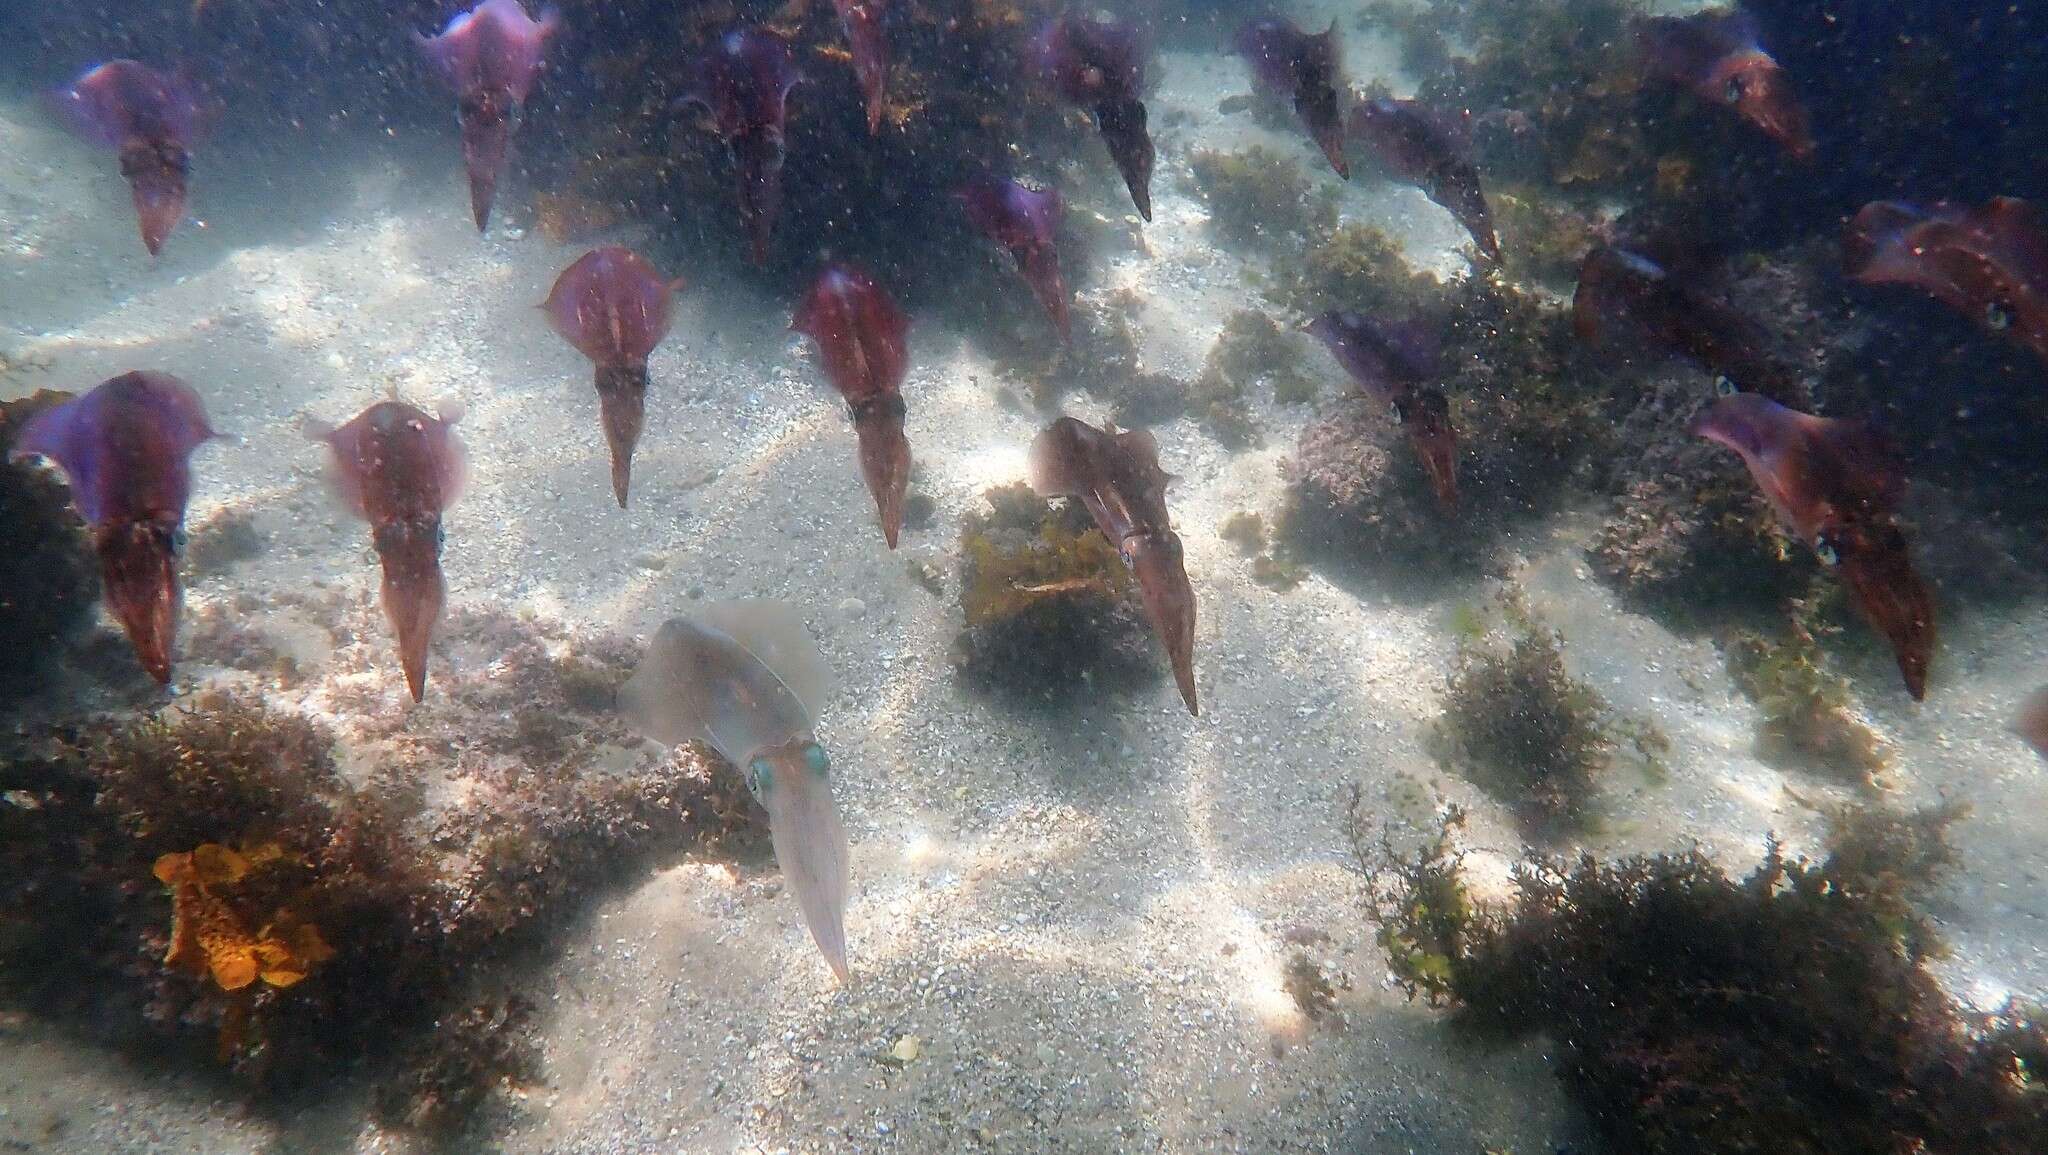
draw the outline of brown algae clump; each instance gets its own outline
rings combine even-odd
[[[1294,559],[1290,551],[1282,544],[1270,542],[1262,515],[1240,510],[1227,518],[1219,528],[1219,536],[1236,547],[1240,554],[1249,559],[1253,581],[1277,592],[1286,592],[1298,586],[1309,577],[1307,568]]]
[[[1361,868],[1375,882],[1371,909],[1384,941],[1427,945],[1395,957],[1396,973],[1422,971],[1411,990],[1453,1004],[1462,1023],[1507,1039],[1542,1032],[1554,1041],[1556,1076],[1613,1149],[1656,1155],[1769,1152],[1785,1155],[1851,1155],[1910,1150],[1936,1155],[2021,1155],[2048,1149],[2048,1103],[2032,1071],[2048,1050],[2048,1028],[2015,1009],[1983,1016],[1953,1002],[1924,964],[1934,946],[1926,927],[1907,915],[1910,888],[1948,860],[1932,846],[1954,814],[1946,811],[1885,826],[1914,831],[1909,839],[1848,836],[1819,864],[1787,858],[1774,842],[1751,875],[1733,879],[1699,852],[1623,859],[1532,860],[1516,868],[1513,898],[1498,906],[1473,903],[1461,919],[1442,896],[1460,872],[1454,814],[1419,858],[1397,858],[1352,822]]]
[[[960,603],[966,622],[953,647],[953,664],[970,686],[1046,701],[1086,692],[1090,686],[1131,686],[1155,680],[1160,670],[1127,566],[1077,502],[1050,503],[1020,483],[987,491],[988,511],[970,513],[963,522],[960,552]]]
[[[1312,181],[1297,161],[1257,145],[1239,153],[1197,150],[1189,157],[1195,186],[1210,208],[1210,227],[1221,241],[1235,245],[1264,244],[1276,239],[1301,245],[1336,228],[1336,195],[1324,182]]]
[[[1460,640],[1456,667],[1447,682],[1443,708],[1431,738],[1438,760],[1517,812],[1526,826],[1545,836],[1584,826],[1598,779],[1612,762],[1617,742],[1606,720],[1608,706],[1598,693],[1565,669],[1562,636],[1533,620],[1512,596],[1503,600],[1507,638],[1489,632]]]
[[[1784,633],[1776,639],[1746,633],[1733,636],[1724,646],[1729,671],[1739,688],[1756,703],[1761,713],[1757,738],[1758,756],[1772,762],[1790,761],[1866,787],[1873,787],[1890,754],[1884,741],[1857,715],[1847,680],[1825,668],[1823,654],[1811,631],[1795,617],[1787,619]]]
[[[1437,302],[1443,295],[1443,285],[1435,276],[1411,268],[1400,245],[1383,231],[1367,224],[1348,222],[1316,237],[1313,243],[1297,252],[1283,252],[1274,262],[1268,295],[1279,304],[1309,315],[1337,306],[1372,315],[1406,315],[1420,303]]]

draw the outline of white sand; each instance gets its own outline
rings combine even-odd
[[[1260,589],[1217,527],[1232,510],[1275,507],[1278,463],[1310,414],[1259,406],[1268,448],[1231,456],[1188,421],[1158,429],[1201,611],[1197,664],[1205,717],[1191,721],[1170,686],[1055,723],[967,698],[945,657],[959,623],[949,554],[959,516],[987,485],[1022,478],[1022,448],[1039,424],[993,404],[996,369],[968,337],[927,322],[914,329],[909,434],[939,517],[894,555],[883,549],[844,415],[785,328],[788,305],[727,284],[685,292],[674,332],[658,352],[630,513],[613,506],[587,365],[531,309],[576,250],[524,233],[523,189],[501,189],[499,224],[481,241],[470,224],[452,138],[382,142],[327,156],[199,154],[192,224],[149,261],[110,159],[62,137],[30,108],[7,108],[0,128],[0,350],[49,358],[53,368],[0,383],[0,396],[90,385],[130,367],[162,368],[195,382],[231,441],[201,451],[192,521],[230,504],[254,508],[272,543],[265,555],[191,591],[191,607],[331,580],[369,628],[366,672],[317,670],[297,699],[318,710],[344,682],[393,715],[406,709],[392,652],[376,630],[365,532],[323,494],[319,453],[296,432],[302,414],[343,420],[394,387],[416,403],[459,395],[473,464],[471,490],[446,520],[452,599],[644,635],[699,587],[707,597],[778,596],[803,605],[844,685],[821,722],[854,843],[853,988],[835,990],[774,874],[680,865],[610,902],[529,986],[546,1010],[546,1084],[529,1090],[503,1140],[506,1151],[1545,1151],[1575,1134],[1538,1047],[1469,1051],[1389,985],[1348,868],[1337,798],[1354,781],[1377,803],[1406,778],[1429,779],[1471,810],[1479,873],[1497,883],[1520,846],[1510,815],[1434,765],[1421,747],[1451,653],[1445,615],[1486,591],[1450,588],[1430,607],[1351,595],[1318,578],[1288,595]],[[2048,668],[2048,617],[2032,609],[2008,621],[1952,621],[1929,704],[1886,692],[1868,706],[1899,752],[1901,802],[1953,794],[1977,803],[1942,926],[1957,947],[1943,974],[1969,999],[2048,993],[2047,775],[2001,722]],[[1754,861],[1769,830],[1811,850],[1818,820],[1794,799],[1836,792],[1752,759],[1753,708],[1731,688],[1713,648],[1622,612],[1576,559],[1592,520],[1571,516],[1511,543],[1537,609],[1566,633],[1571,661],[1622,709],[1653,716],[1676,743],[1668,785],[1615,772],[1600,854],[1704,845],[1737,870]],[[14,1020],[0,1025],[0,1137],[54,1152],[404,1150],[367,1124],[354,1090],[312,1116],[278,1124]],[[1164,132],[1148,251],[1113,254],[1088,296],[1135,287],[1147,363],[1190,375],[1246,291],[1241,258],[1211,246],[1183,182],[1188,148],[1263,141],[1313,160],[1304,143],[1216,113],[1218,95],[1243,89],[1241,66],[1223,58],[1167,56],[1155,123],[1176,107],[1190,119]],[[1343,190],[1343,208],[1408,237],[1419,263],[1455,267],[1456,225],[1417,193],[1366,178]],[[1345,981],[1335,1021],[1307,1022],[1281,990],[1285,930],[1300,925],[1330,936],[1312,952]],[[906,574],[905,558],[934,560],[949,577],[945,597],[930,596]],[[919,1042],[907,1066],[888,1059],[904,1036]],[[1309,363],[1337,390],[1336,368],[1311,349]]]

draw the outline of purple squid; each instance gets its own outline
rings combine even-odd
[[[649,356],[668,330],[673,293],[683,287],[682,279],[666,280],[648,261],[625,247],[606,246],[587,253],[561,272],[542,307],[555,330],[593,362],[603,427],[610,451],[612,484],[619,507],[627,507],[633,452],[644,426]]]
[[[45,410],[30,420],[15,441],[9,458],[38,455],[56,464],[67,475],[75,504],[90,529],[109,609],[124,628],[141,665],[159,684],[169,684],[181,598],[176,566],[191,487],[189,455],[214,435],[197,394],[184,381],[163,372],[135,371],[109,379],[86,394]]]
[[[1145,50],[1136,28],[1117,20],[1064,16],[1047,23],[1033,42],[1032,58],[1040,77],[1064,99],[1089,110],[1143,220],[1152,220],[1150,185],[1157,156],[1147,127],[1147,110],[1141,98],[1145,79]]]
[[[775,32],[754,26],[729,31],[699,63],[696,86],[683,103],[701,106],[710,113],[737,166],[740,217],[750,237],[753,263],[764,266],[781,199],[781,172],[784,162],[788,94],[804,78],[795,64],[787,40]]]
[[[1182,542],[1172,528],[1164,493],[1172,478],[1160,466],[1156,442],[1149,432],[1099,429],[1071,417],[1061,417],[1033,440],[1028,457],[1029,482],[1033,490],[1044,497],[1062,496],[1078,498],[1135,574],[1146,615],[1169,658],[1179,692],[1190,715],[1199,716],[1192,655],[1196,622],[1196,601],[1184,567]]]
[[[1456,508],[1459,500],[1456,469],[1457,442],[1445,395],[1432,382],[1439,372],[1440,348],[1436,333],[1420,318],[1384,325],[1352,311],[1332,311],[1315,318],[1305,329],[1325,345],[1365,394],[1384,407],[1407,435],[1434,493],[1447,510]]]
[[[1285,18],[1270,16],[1247,21],[1236,34],[1236,48],[1251,66],[1256,83],[1265,90],[1288,97],[1309,132],[1339,176],[1348,181],[1350,173],[1344,150],[1344,126],[1339,94],[1345,87],[1340,72],[1335,20],[1324,33],[1309,35]]]
[[[1889,443],[1865,423],[1824,418],[1790,409],[1761,395],[1745,393],[1720,397],[1693,420],[1690,432],[1735,450],[1784,524],[1841,578],[1862,614],[1889,641],[1906,687],[1915,701],[1924,699],[1936,632],[1931,594],[1912,566],[1908,543],[1894,516],[1906,482]]]
[[[2032,202],[2001,196],[1976,207],[1939,202],[1924,207],[1900,202],[1874,202],[1865,206],[1851,222],[1845,242],[1846,267],[1851,278],[1866,284],[1904,284],[1919,288],[1995,332],[2005,333],[2048,362],[2048,227]]]
[[[156,255],[185,212],[192,144],[200,122],[198,102],[182,79],[156,71],[132,60],[118,59],[93,67],[53,97],[55,108],[74,130],[117,151],[120,171],[129,184],[143,243],[151,255]]]
[[[1743,12],[1702,12],[1683,17],[1659,16],[1638,18],[1634,25],[1637,46],[1648,74],[1688,89],[1701,99],[1730,109],[1802,160],[1816,150],[1806,113],[1781,66],[1761,47],[1755,20]]]
[[[885,106],[885,84],[889,63],[887,44],[882,25],[888,0],[833,0],[847,37],[856,78],[865,98],[870,136],[878,134]]]
[[[1502,257],[1472,152],[1466,117],[1444,114],[1417,101],[1377,98],[1360,102],[1353,110],[1348,126],[1349,136],[1366,144],[1391,175],[1419,186],[1431,200],[1451,213],[1471,236],[1483,257],[1497,265]]]
[[[559,29],[559,16],[552,8],[544,10],[539,21],[529,18],[518,0],[487,0],[451,19],[440,34],[430,38],[414,34],[418,45],[457,93],[464,162],[470,188],[473,216],[480,233],[486,229],[498,180],[506,162],[513,125],[541,68],[547,39]]]
[[[911,463],[910,448],[904,431],[906,408],[900,389],[908,364],[907,336],[908,318],[894,300],[866,271],[843,263],[825,266],[795,312],[789,328],[807,335],[816,347],[828,377],[846,401],[857,433],[861,470],[878,509],[885,540],[892,551],[897,546]]]
[[[440,559],[443,542],[442,515],[460,496],[465,474],[464,451],[453,427],[461,409],[445,405],[436,417],[402,401],[390,400],[374,404],[345,425],[332,429],[310,424],[307,432],[332,448],[334,484],[353,513],[371,523],[373,544],[382,566],[381,601],[398,640],[402,668],[414,702],[424,699],[429,645],[446,600]]]
[[[2048,685],[2035,690],[2023,700],[2013,722],[2013,729],[2042,759],[2048,759]]]
[[[845,920],[850,888],[849,837],[832,799],[829,758],[814,734],[814,716],[832,692],[832,673],[794,608],[778,601],[743,601],[695,607],[688,617],[670,619],[660,627],[643,660],[619,692],[620,713],[643,738],[671,746],[702,741],[742,772],[753,794],[768,813],[774,854],[815,944],[841,984],[849,979]]]
[[[1064,211],[1064,201],[1056,189],[1034,190],[1016,181],[983,176],[971,180],[956,194],[969,220],[979,231],[1012,254],[1024,279],[1051,319],[1063,343],[1070,341],[1069,294],[1057,260],[1056,233]]]
[[[1618,349],[1635,344],[1648,345],[1663,354],[1683,356],[1717,376],[1720,392],[1758,392],[1781,402],[1798,398],[1798,381],[1788,369],[1767,354],[1768,336],[1760,324],[1722,300],[1688,286],[1650,258],[1621,248],[1600,247],[1584,258],[1573,300],[1573,327],[1579,339],[1594,348]]]

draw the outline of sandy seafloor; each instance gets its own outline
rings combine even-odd
[[[1486,598],[1478,584],[1423,604],[1348,593],[1318,578],[1285,595],[1262,589],[1217,528],[1232,511],[1277,505],[1278,468],[1311,410],[1258,406],[1267,447],[1232,455],[1186,420],[1157,429],[1201,610],[1197,662],[1205,715],[1190,720],[1170,687],[1056,719],[968,697],[946,659],[959,619],[950,553],[959,517],[988,485],[1022,478],[1023,447],[1042,422],[994,404],[998,369],[970,337],[927,322],[914,329],[909,431],[938,518],[886,552],[856,470],[848,421],[785,326],[790,304],[690,269],[674,331],[658,351],[630,512],[613,506],[587,364],[532,309],[574,255],[531,231],[524,188],[510,182],[487,238],[471,227],[452,135],[249,152],[226,142],[198,154],[193,217],[155,262],[143,254],[112,158],[68,139],[22,100],[0,108],[0,350],[49,364],[0,383],[7,398],[44,386],[80,390],[127,368],[166,369],[195,383],[227,439],[200,451],[191,521],[246,505],[270,541],[262,556],[189,589],[188,614],[247,592],[262,600],[324,580],[375,624],[367,534],[327,496],[301,417],[343,420],[394,389],[418,403],[459,396],[472,463],[469,491],[446,519],[451,600],[641,636],[701,596],[786,598],[801,604],[842,684],[820,721],[854,844],[853,987],[835,989],[772,870],[678,865],[611,897],[525,985],[545,1009],[545,1079],[516,1102],[500,1139],[507,1152],[1144,1151],[1545,1152],[1586,1142],[1550,1076],[1540,1042],[1502,1050],[1455,1043],[1438,1014],[1403,1000],[1370,937],[1342,832],[1338,797],[1353,781],[1390,818],[1402,778],[1433,780],[1470,810],[1479,877],[1497,889],[1521,844],[1508,813],[1435,767],[1421,745],[1451,658],[1450,610]],[[1956,831],[1964,863],[1936,912],[1955,949],[1940,971],[1955,993],[1985,1007],[2048,989],[2048,773],[2003,727],[2017,699],[2048,673],[2048,613],[2034,607],[2002,618],[1949,616],[1931,700],[1877,692],[1865,707],[1898,750],[1894,801],[1969,800],[1976,814]],[[1756,719],[1711,646],[1622,611],[1577,560],[1592,518],[1568,515],[1506,546],[1537,610],[1564,631],[1570,662],[1621,710],[1653,717],[1674,741],[1669,781],[1655,786],[1622,767],[1607,780],[1606,824],[1581,844],[1603,856],[1702,845],[1736,871],[1755,862],[1770,831],[1812,851],[1829,785],[1762,765],[1749,754]],[[26,1019],[0,1023],[0,1143],[53,1152],[404,1151],[408,1140],[376,1130],[351,1087],[300,1117],[254,1118],[199,1084],[91,1051]],[[1107,253],[1085,296],[1135,289],[1147,365],[1192,377],[1228,314],[1247,304],[1244,257],[1213,246],[1185,181],[1188,149],[1263,141],[1311,160],[1305,142],[1217,112],[1217,98],[1246,85],[1234,59],[1166,54],[1154,115],[1162,130],[1156,221]],[[282,613],[255,611],[313,671],[284,701],[320,713],[348,686],[387,716],[410,709],[381,623],[333,667]],[[1365,176],[1343,190],[1343,209],[1404,235],[1419,263],[1455,269],[1456,226],[1416,192]],[[1311,952],[1348,985],[1332,1018],[1306,1021],[1280,988],[1289,931],[1327,934]],[[1391,63],[1369,43],[1352,44],[1351,76],[1389,75]],[[943,597],[913,582],[905,558],[931,560],[949,575]],[[1342,389],[1334,363],[1309,350],[1329,400]],[[920,1044],[908,1065],[889,1060],[906,1035]]]

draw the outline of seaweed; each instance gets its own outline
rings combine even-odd
[[[1194,188],[1209,206],[1209,229],[1226,244],[1266,249],[1275,241],[1298,247],[1335,230],[1337,222],[1336,193],[1323,182],[1312,181],[1297,160],[1256,144],[1243,151],[1231,153],[1202,149],[1189,156]]]
[[[1443,300],[1444,286],[1434,275],[1411,268],[1400,245],[1379,228],[1358,222],[1346,222],[1315,236],[1314,243],[1298,250],[1284,250],[1274,257],[1267,295],[1278,304],[1308,315],[1339,307],[1374,315],[1403,316]]]
[[[1597,781],[1613,760],[1618,737],[1606,720],[1610,708],[1596,690],[1570,675],[1563,662],[1563,636],[1533,620],[1511,595],[1502,601],[1508,636],[1504,645],[1490,634],[1459,642],[1456,666],[1447,681],[1443,710],[1431,733],[1433,752],[1439,761],[1515,811],[1530,831],[1544,837],[1585,826]]]
[[[988,512],[973,511],[963,520],[960,551],[960,603],[966,623],[953,645],[953,663],[970,686],[1029,700],[1062,700],[1076,694],[1144,684],[1157,680],[1160,671],[1127,566],[1077,502],[1049,503],[1021,483],[987,490]]]
[[[1270,543],[1262,516],[1256,513],[1241,511],[1231,515],[1219,528],[1219,535],[1238,549],[1239,553],[1250,560],[1252,577],[1255,582],[1278,593],[1294,589],[1308,578],[1308,569],[1292,556],[1292,552],[1283,545]]]
[[[737,775],[695,751],[614,774],[581,761],[506,763],[466,784],[473,806],[423,816],[419,775],[401,758],[345,775],[324,726],[248,693],[212,693],[152,716],[15,739],[0,765],[0,1001],[132,1051],[222,1073],[253,1106],[278,1105],[323,1089],[347,1069],[378,1070],[392,1113],[438,1130],[456,1129],[520,1063],[517,1026],[525,1016],[505,1009],[477,1018],[477,984],[542,948],[591,893],[654,859],[759,833]]]
[[[1908,839],[1843,835],[1821,863],[1789,858],[1774,840],[1749,876],[1733,879],[1698,851],[1623,859],[1529,860],[1515,869],[1513,898],[1501,905],[1470,903],[1462,919],[1439,895],[1463,892],[1453,813],[1419,857],[1402,858],[1364,829],[1364,815],[1353,807],[1353,842],[1361,870],[1374,882],[1367,911],[1401,960],[1417,957],[1407,942],[1427,943],[1405,984],[1415,994],[1453,1005],[1457,1021],[1481,1034],[1510,1039],[1541,1031],[1553,1039],[1556,1076],[1611,1146],[1648,1155],[1769,1152],[1779,1155],[1862,1155],[1883,1150],[2020,1155],[2048,1145],[2048,1102],[2033,1072],[2048,1049],[2048,1029],[2017,1006],[1985,1016],[1954,1003],[1926,967],[1932,946],[1925,927],[1900,918],[1909,901],[1901,879],[1926,879],[1948,860],[1940,839],[1953,811],[1904,818]],[[1409,912],[1445,912],[1440,925]]]
[[[1823,652],[1809,627],[1796,614],[1788,615],[1783,631],[1775,639],[1747,632],[1734,634],[1724,642],[1725,659],[1735,684],[1757,704],[1761,714],[1756,741],[1758,755],[1768,761],[1787,761],[1869,788],[1876,788],[1878,775],[1890,760],[1886,742],[1857,715],[1848,682],[1825,667]]]

